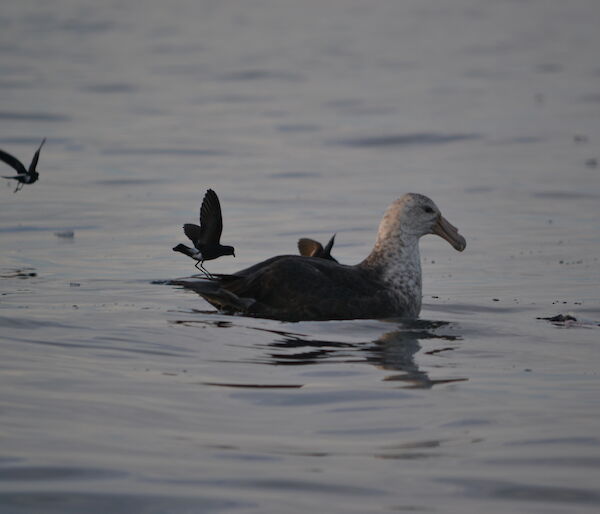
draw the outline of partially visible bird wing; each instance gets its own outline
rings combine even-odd
[[[23,164],[16,158],[10,154],[0,150],[0,160],[10,166],[17,171],[18,174],[27,174],[27,171]]]
[[[334,260],[331,255],[331,251],[335,241],[336,234],[334,234],[329,241],[323,250],[323,257],[326,258]]]
[[[316,256],[320,255],[323,250],[321,243],[312,239],[308,238],[302,238],[298,240],[298,248],[300,255],[305,256]]]
[[[298,242],[298,247],[299,251],[302,256],[316,257],[337,262],[337,260],[331,256],[331,250],[335,241],[335,233],[327,244],[325,248],[317,241],[307,238],[301,238]]]
[[[41,143],[38,149],[35,153],[30,165],[29,168],[28,172],[31,173],[36,171],[37,164],[38,162],[41,149],[44,144],[46,140],[46,138],[44,138]]]
[[[185,234],[193,243],[196,248],[198,248],[200,239],[202,232],[201,227],[197,225],[193,224],[184,224],[183,229]]]
[[[201,244],[219,244],[223,227],[220,203],[217,195],[212,189],[208,189],[203,200],[200,212],[200,222],[201,230],[199,239]]]

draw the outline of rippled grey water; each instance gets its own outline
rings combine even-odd
[[[1,513],[394,512],[528,513],[597,512],[600,505],[600,403],[599,398],[600,283],[599,76],[598,2],[449,0],[373,1],[92,2],[87,0],[6,2],[0,13],[0,147],[28,162],[44,136],[39,182],[13,195],[13,183],[0,189],[0,405],[0,509]],[[293,253],[299,236],[327,240],[336,231],[335,257],[348,264],[360,261],[370,250],[383,209],[402,192],[429,194],[469,241],[462,255],[437,237],[423,239],[424,307],[420,319],[286,323],[220,315],[194,293],[159,282],[194,273],[193,263],[170,248],[184,239],[180,225],[194,220],[207,187],[219,192],[225,219],[224,240],[236,246],[236,257],[210,262],[210,271],[230,272],[279,253]],[[576,321],[542,320],[570,312]]]

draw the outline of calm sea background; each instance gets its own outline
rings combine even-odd
[[[14,184],[0,180],[0,513],[351,513],[404,512],[459,513],[593,513],[600,511],[600,29],[600,3],[595,0],[374,0],[114,1],[26,0],[3,3],[0,13],[0,146],[28,164],[43,136],[39,182],[13,195]],[[207,187],[220,194],[225,226],[222,241],[236,246],[236,255],[208,263],[210,272],[231,272],[276,254],[295,253],[299,236],[326,241],[337,232],[333,256],[351,265],[371,251],[380,217],[389,203],[407,191],[428,194],[469,242],[462,254],[434,235],[423,238],[424,306],[419,321],[383,320],[288,323],[221,315],[194,293],[159,282],[194,273],[193,261],[170,249],[185,239],[180,225],[195,221]],[[570,312],[578,321],[560,324],[538,319]]]

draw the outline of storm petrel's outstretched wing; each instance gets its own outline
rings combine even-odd
[[[11,167],[16,170],[19,175],[26,174],[28,173],[24,165],[15,157],[0,149],[0,160]],[[13,178],[11,177],[4,177],[7,178]]]
[[[220,240],[223,228],[222,215],[220,203],[217,195],[212,189],[208,189],[203,200],[200,212],[201,236],[201,244],[216,245],[220,244]]]
[[[36,172],[36,170],[38,162],[41,149],[44,144],[46,140],[46,138],[44,138],[41,143],[37,151],[36,151],[32,160],[29,167],[28,173],[32,174],[30,173]]]
[[[212,189],[208,189],[204,197],[200,211],[200,226],[193,224],[186,224],[183,226],[185,235],[193,242],[195,247],[199,249],[206,245],[210,246],[219,244],[223,226],[220,203],[216,194]]]

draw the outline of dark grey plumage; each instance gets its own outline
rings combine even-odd
[[[345,266],[324,258],[284,255],[274,257],[231,275],[218,275],[213,281],[201,280],[195,282],[186,280],[183,285],[199,293],[212,304],[226,312],[242,312],[247,315],[289,321],[386,317],[397,315],[400,306],[395,297],[388,292],[377,271],[354,266]]]
[[[9,179],[13,179],[17,181],[17,185],[14,191],[15,193],[21,189],[26,184],[32,184],[39,179],[39,174],[36,170],[39,159],[41,149],[47,139],[44,138],[36,152],[28,168],[25,168],[24,164],[12,155],[0,149],[0,160],[2,161],[17,171],[17,176],[3,176],[3,178]]]

